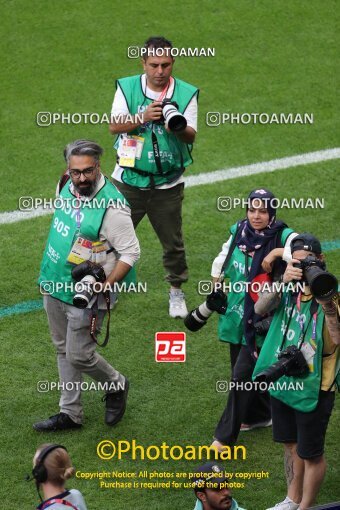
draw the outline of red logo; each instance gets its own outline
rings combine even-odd
[[[186,332],[157,332],[155,335],[155,360],[158,362],[185,362],[186,358]]]

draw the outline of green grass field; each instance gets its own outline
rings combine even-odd
[[[199,130],[194,151],[194,164],[188,173],[195,174],[336,147],[339,122],[336,112],[336,1],[253,1],[193,2],[126,4],[108,1],[19,1],[1,2],[3,34],[1,45],[3,60],[0,88],[3,110],[1,137],[1,212],[17,210],[19,196],[53,197],[58,177],[64,169],[62,151],[66,143],[77,138],[93,138],[105,148],[102,168],[110,175],[115,158],[107,125],[59,125],[38,128],[35,121],[36,112],[110,112],[116,78],[139,73],[139,61],[126,58],[128,46],[142,44],[149,35],[163,34],[179,47],[216,47],[215,58],[177,58],[174,75],[200,87]],[[33,422],[58,412],[59,392],[39,393],[36,388],[38,380],[57,381],[57,368],[45,314],[42,310],[2,318],[0,335],[2,352],[1,397],[0,509],[13,510],[33,508],[37,498],[33,484],[24,481],[37,445],[47,441],[60,442],[68,448],[76,468],[84,472],[107,471],[189,471],[201,462],[99,460],[95,448],[100,440],[135,440],[140,444],[198,445],[209,444],[216,424],[225,405],[226,394],[215,392],[216,381],[230,378],[228,348],[217,341],[217,316],[199,333],[187,333],[187,363],[157,364],[154,360],[154,336],[156,331],[183,331],[183,324],[167,316],[167,286],[163,279],[160,244],[146,219],[137,229],[143,252],[137,268],[139,280],[148,284],[147,294],[122,295],[111,321],[112,338],[103,355],[131,380],[128,408],[123,421],[113,429],[104,425],[102,396],[92,391],[84,394],[85,423],[82,431],[39,435],[32,430]],[[225,239],[230,225],[244,215],[240,209],[224,214],[215,208],[218,195],[242,197],[255,187],[266,186],[279,197],[324,197],[325,209],[283,210],[278,215],[297,231],[312,231],[322,242],[340,240],[338,206],[339,172],[336,160],[188,188],[182,212],[190,279],[184,288],[191,309],[203,299],[197,293],[197,280],[209,278],[211,263]],[[41,299],[35,284],[51,216],[0,225],[2,241],[0,307],[6,307]],[[247,461],[228,461],[227,471],[270,471],[269,480],[247,481],[245,489],[233,490],[236,498],[247,510],[261,510],[285,498],[282,447],[273,443],[270,429],[240,434],[239,442],[247,447]],[[100,490],[98,480],[74,480],[68,485],[82,491],[89,509],[181,510],[194,508],[193,490]],[[204,122],[208,111],[235,112],[314,112],[314,125],[225,125],[210,129]],[[319,504],[340,499],[337,425],[340,411],[338,402],[331,417],[326,443],[327,475],[318,499]],[[340,278],[338,249],[326,253],[328,269]]]

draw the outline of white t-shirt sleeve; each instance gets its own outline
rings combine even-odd
[[[118,85],[114,98],[111,110],[111,115],[124,115],[129,113],[128,106],[124,95],[119,85]]]
[[[184,117],[185,117],[187,121],[187,125],[192,128],[197,132],[197,114],[198,108],[197,95],[196,93],[190,101],[184,113]]]
[[[212,264],[211,272],[211,276],[216,278],[220,277],[223,264],[228,254],[230,246],[232,239],[232,235],[231,235],[228,240],[227,242],[222,245],[222,250],[214,260]]]
[[[119,255],[119,260],[133,266],[140,256],[140,249],[139,242],[136,235],[131,218],[131,212],[129,207],[122,208],[116,207],[118,208],[109,207],[105,215],[100,233],[100,237],[107,240]]]
[[[292,260],[291,247],[291,243],[294,238],[298,236],[298,234],[294,232],[290,234],[286,240],[284,248],[284,250],[282,258],[284,261],[288,263],[289,262]]]

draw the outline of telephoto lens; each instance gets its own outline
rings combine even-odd
[[[164,120],[170,131],[176,132],[183,131],[187,126],[187,122],[184,116],[178,111],[178,107],[177,103],[170,101],[165,100],[162,104],[162,109]]]
[[[320,300],[330,300],[338,291],[338,280],[334,275],[325,270],[325,263],[313,255],[309,255],[298,263],[294,263],[293,266],[303,270],[303,277],[310,289],[314,297]]]
[[[184,320],[184,324],[189,330],[194,332],[200,330],[206,323],[208,319],[212,314],[215,311],[220,314],[224,315],[226,311],[227,307],[227,295],[220,289],[212,292],[207,296],[207,300],[198,307],[190,312]]]
[[[75,288],[77,293],[73,296],[73,305],[79,308],[86,308],[91,300],[93,296],[93,285],[96,281],[95,277],[91,275],[86,275],[81,281],[76,283]]]
[[[314,297],[320,300],[329,300],[337,293],[338,289],[338,282],[335,276],[328,272],[316,266],[311,266],[304,269],[305,278],[309,286]]]
[[[260,373],[256,375],[255,380],[257,382],[271,383],[275,382],[284,375],[288,376],[303,377],[309,373],[309,368],[302,352],[294,345],[288,347],[278,355],[278,361]]]
[[[184,320],[185,327],[191,331],[195,332],[199,330],[206,324],[208,319],[211,315],[214,312],[208,308],[205,301],[198,307],[190,312],[189,313]]]
[[[91,300],[93,295],[93,286],[95,282],[99,282],[104,283],[106,277],[105,272],[103,268],[100,264],[94,263],[90,261],[85,261],[75,266],[72,270],[72,277],[78,282],[75,287],[76,293],[73,299],[73,305],[79,308],[86,308]]]

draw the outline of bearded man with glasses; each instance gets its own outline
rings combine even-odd
[[[87,308],[80,308],[74,299],[77,290],[72,273],[75,267],[83,262],[103,270],[105,274],[103,284],[105,288],[114,288],[115,283],[121,281],[138,259],[140,253],[139,244],[132,224],[130,207],[116,187],[101,173],[100,159],[103,149],[94,142],[86,140],[78,140],[66,146],[64,156],[67,163],[67,171],[59,182],[58,189],[59,199],[62,205],[55,210],[40,270],[39,283],[44,295],[44,307],[47,314],[52,340],[57,352],[58,367],[61,391],[60,412],[49,418],[34,424],[33,429],[43,432],[82,427],[83,413],[81,402],[82,373],[89,375],[105,389],[106,412],[104,421],[109,425],[114,425],[122,419],[125,411],[129,384],[127,378],[114,368],[100,355],[96,352],[96,341],[95,332],[100,330],[105,314],[113,305],[114,299],[105,299],[102,293],[96,294],[91,287],[89,302]],[[95,327],[93,323],[94,312],[96,319]],[[46,374],[43,379],[49,379]]]

